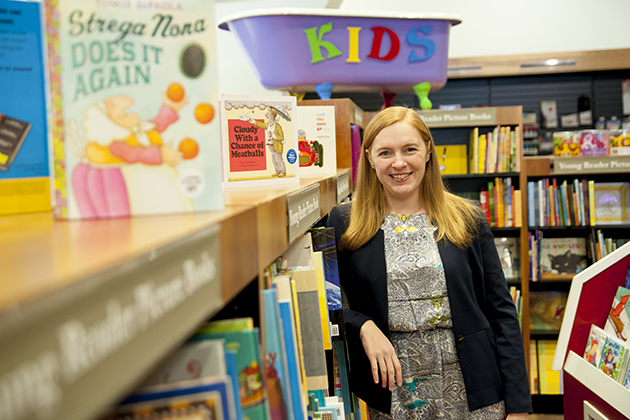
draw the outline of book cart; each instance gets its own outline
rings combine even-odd
[[[573,278],[554,360],[554,370],[563,369],[564,389],[564,416],[569,419],[603,419],[618,420],[630,418],[630,391],[586,361],[583,357],[591,325],[603,326],[610,310],[612,300],[619,286],[624,286],[630,263],[630,242],[623,246],[578,274]]]
[[[73,420],[97,418],[103,411],[133,390],[159,362],[185,341],[202,324],[220,311],[250,285],[262,285],[262,271],[289,247],[291,243],[351,193],[350,168],[342,159],[335,174],[301,179],[299,185],[224,190],[225,209],[220,211],[84,221],[56,221],[50,212],[0,217],[0,264],[3,268],[0,280],[0,418],[15,420],[35,418]],[[316,196],[320,207],[312,223],[300,224],[299,230],[289,230],[288,213],[290,206]],[[345,117],[355,123],[355,113]],[[359,117],[362,112],[352,104]]]

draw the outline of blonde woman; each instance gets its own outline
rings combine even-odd
[[[516,310],[508,291],[490,229],[479,207],[446,191],[442,181],[432,136],[421,118],[410,108],[392,107],[380,112],[366,128],[359,165],[355,195],[351,203],[334,208],[327,222],[336,231],[340,279],[350,307],[344,313],[351,362],[350,383],[352,391],[369,405],[371,420],[394,419],[527,419],[531,403],[521,335]]]

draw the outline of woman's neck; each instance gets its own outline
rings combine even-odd
[[[387,214],[418,214],[427,212],[425,208],[419,201],[413,200],[413,202],[397,202],[399,203],[388,202],[386,203],[385,212]]]

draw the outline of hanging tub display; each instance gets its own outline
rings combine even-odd
[[[295,92],[316,91],[325,100],[333,89],[342,92],[374,92],[390,93],[415,91],[419,95],[421,108],[431,108],[427,98],[428,93],[442,88],[447,81],[448,44],[450,27],[462,23],[457,15],[436,13],[378,12],[355,12],[332,9],[312,9],[277,8],[252,10],[226,16],[218,27],[235,33],[262,85],[266,88]]]

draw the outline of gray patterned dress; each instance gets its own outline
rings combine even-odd
[[[464,382],[456,351],[449,303],[443,266],[434,236],[435,227],[430,224],[427,213],[409,215],[387,214],[381,228],[384,232],[388,291],[389,321],[391,340],[402,367],[403,385],[393,389],[391,416],[370,408],[370,420],[462,419],[481,420],[502,419],[506,416],[503,402],[469,412]]]

